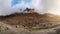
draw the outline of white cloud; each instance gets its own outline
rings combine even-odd
[[[3,16],[12,14],[18,12],[16,13],[22,12],[24,11],[20,11],[20,8],[24,10],[25,8],[29,7],[30,8],[34,8],[34,9],[39,11],[36,11],[37,13],[42,14],[46,13],[50,13],[58,15],[60,15],[60,0],[31,0],[33,1],[29,4],[25,4],[23,0],[21,4],[20,3],[13,7],[11,7],[11,1],[13,0],[0,0],[0,16]]]

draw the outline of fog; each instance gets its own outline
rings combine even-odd
[[[12,14],[17,12],[18,13],[24,12],[22,11],[27,8],[32,8],[38,11],[34,11],[40,14],[51,13],[52,14],[59,15],[60,17],[60,0],[30,0],[32,1],[24,0],[16,0],[19,1],[15,4],[13,4],[13,0],[0,0],[0,16],[4,16]],[[23,9],[21,12],[20,9]],[[27,2],[26,3],[26,1],[27,1]]]

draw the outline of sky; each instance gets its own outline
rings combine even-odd
[[[4,15],[3,16],[9,15],[15,13],[20,13],[24,11],[20,11],[20,9],[24,9],[23,10],[28,7],[29,8],[33,8],[38,11],[34,11],[40,14],[51,13],[56,15],[60,15],[60,0],[0,0],[0,16]]]
[[[32,0],[12,0],[11,4],[12,2],[12,6],[16,6],[15,5],[20,3],[21,5],[22,1],[24,1],[25,4],[26,2],[26,4],[31,2]]]

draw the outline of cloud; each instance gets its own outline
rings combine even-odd
[[[14,1],[12,5],[12,1],[14,0],[0,0],[0,16],[4,16],[12,14],[18,12],[16,13],[24,12],[19,10],[22,9],[23,9],[23,10],[28,7],[29,8],[35,8],[33,9],[37,10],[39,11],[35,11],[40,14],[50,13],[58,15],[60,15],[60,0],[32,0],[30,1],[26,0],[22,0],[20,1],[18,0],[15,4]]]

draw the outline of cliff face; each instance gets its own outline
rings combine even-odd
[[[14,14],[9,16],[5,16],[4,18],[4,16],[0,16],[0,33],[2,34],[6,34],[4,33],[8,34],[12,34],[10,33],[15,34],[22,34],[20,33],[25,34],[42,34],[40,33],[47,34],[52,34],[50,33],[55,34],[59,33],[60,34],[59,32],[60,30],[60,16],[55,15],[51,14],[43,14],[43,15],[35,13],[21,13],[19,14]]]
[[[0,18],[1,18],[0,21],[6,23],[4,24],[15,25],[16,26],[17,25],[21,26],[22,24],[23,27],[27,27],[28,30],[29,28],[32,29],[41,29],[54,27],[55,25],[59,24],[60,20],[60,16],[55,15],[51,14],[43,14],[43,15],[35,13],[21,13],[19,14],[15,14],[8,16],[4,16],[6,17],[2,16]]]

